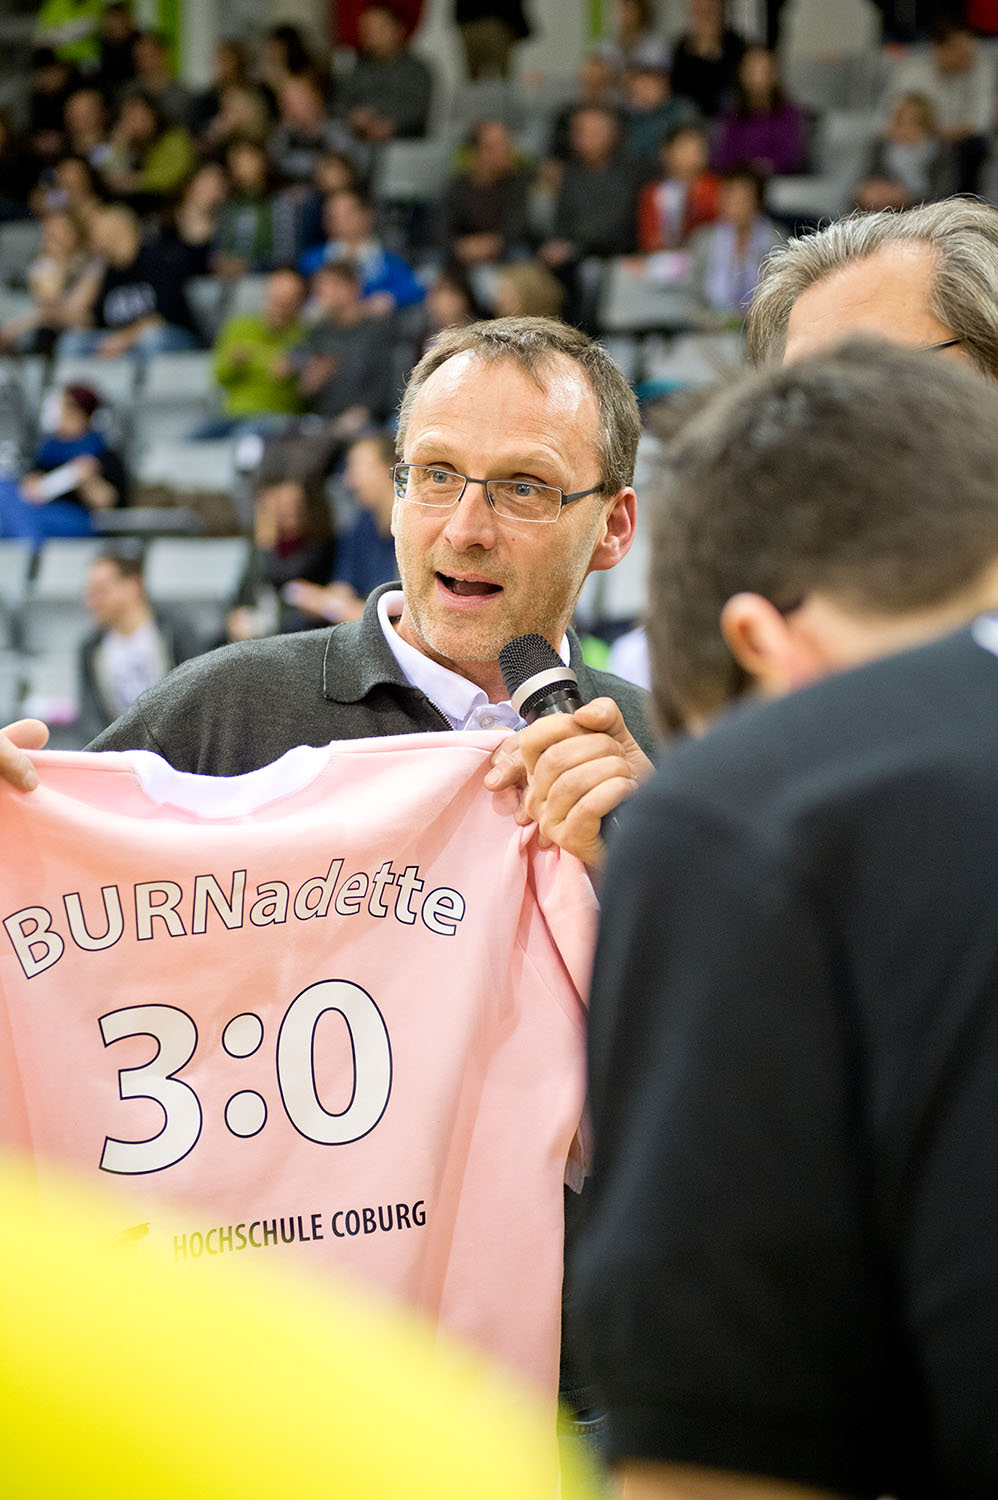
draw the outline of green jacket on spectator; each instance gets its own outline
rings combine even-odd
[[[224,410],[230,416],[251,416],[266,413],[293,414],[302,410],[295,373],[290,369],[283,373],[287,356],[305,336],[305,328],[300,322],[275,333],[260,315],[240,315],[229,320],[220,333],[214,348],[214,370],[217,381],[225,390]]]

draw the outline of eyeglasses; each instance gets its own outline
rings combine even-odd
[[[507,519],[531,523],[551,523],[556,521],[564,507],[604,489],[602,484],[577,492],[567,493],[558,487],[518,479],[475,479],[444,468],[402,463],[392,467],[395,496],[405,502],[438,509],[451,509],[460,502],[468,483],[482,484],[490,506],[496,514]]]
[[[931,344],[927,346],[919,346],[916,352],[936,352],[961,344],[964,339],[957,337],[944,341]]]

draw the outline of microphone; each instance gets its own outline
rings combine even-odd
[[[514,710],[529,724],[548,714],[571,714],[583,705],[576,674],[566,666],[547,640],[538,634],[526,634],[512,639],[499,651],[498,664]],[[604,838],[615,834],[619,824],[615,809],[604,816],[601,825]]]
[[[583,705],[576,674],[566,666],[547,640],[538,634],[526,634],[512,639],[499,651],[498,662],[513,708],[529,725],[542,716],[558,713],[570,714]]]

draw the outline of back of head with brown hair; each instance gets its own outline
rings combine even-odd
[[[649,631],[657,715],[666,730],[712,713],[748,688],[751,680],[730,654],[721,633],[720,614],[727,600],[742,590],[760,594],[782,611],[819,592],[856,615],[880,619],[931,610],[969,593],[998,554],[998,390],[962,365],[866,339],[854,339],[827,353],[742,378],[717,392],[683,428],[669,449],[660,492],[651,499],[652,554]]]

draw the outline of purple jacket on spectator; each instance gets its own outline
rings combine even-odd
[[[798,106],[787,100],[773,114],[743,115],[730,111],[723,115],[714,153],[714,165],[718,170],[725,171],[740,165],[749,165],[765,173],[790,174],[804,170],[805,146],[804,116]]]

